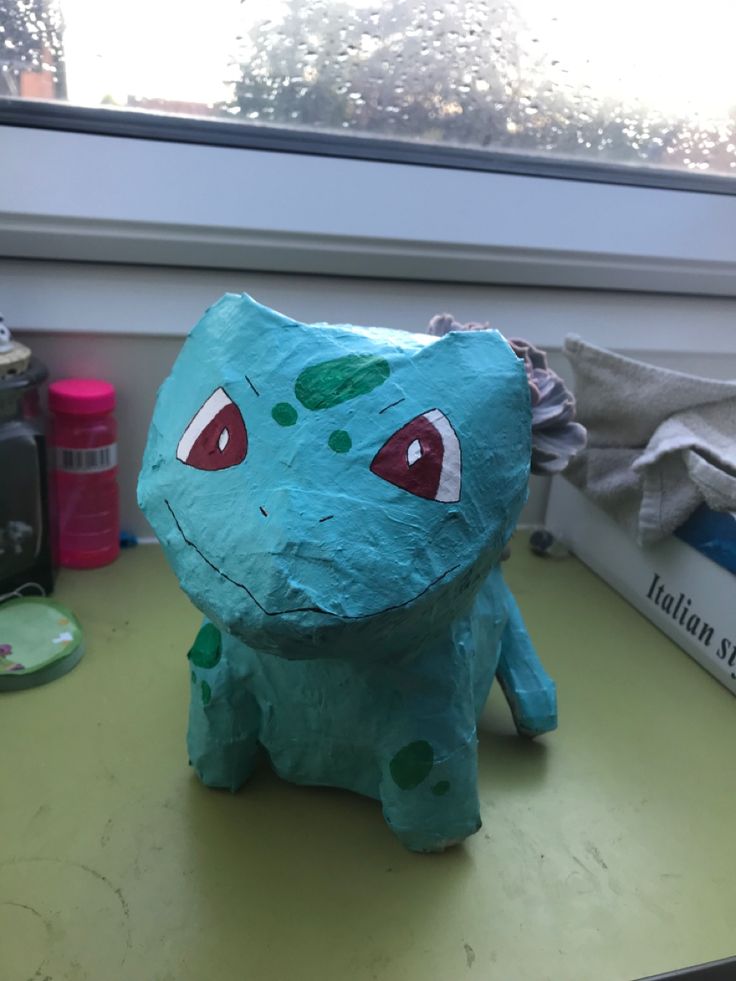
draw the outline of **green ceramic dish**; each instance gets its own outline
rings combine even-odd
[[[17,598],[0,605],[0,691],[16,690],[42,685],[59,677],[72,669],[79,661],[83,653],[83,634],[76,617],[65,607],[46,598]]]

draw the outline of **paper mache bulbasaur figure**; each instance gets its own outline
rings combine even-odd
[[[188,742],[189,759],[204,784],[235,791],[247,781],[264,749],[278,775],[295,783],[341,787],[378,799],[391,830],[412,851],[439,851],[479,830],[476,721],[497,676],[521,734],[533,736],[556,728],[556,690],[537,658],[498,563],[526,499],[531,457],[533,387],[525,364],[500,333],[490,330],[451,330],[441,337],[377,328],[298,323],[242,295],[225,295],[196,324],[159,392],[139,480],[139,501],[186,593],[206,617],[189,653],[191,690]]]

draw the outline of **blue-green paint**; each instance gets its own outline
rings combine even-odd
[[[328,439],[328,443],[329,447],[333,452],[341,454],[346,453],[352,448],[352,441],[350,436],[345,430],[336,430],[331,433]]]
[[[403,790],[413,789],[425,780],[431,771],[434,761],[432,745],[425,740],[417,740],[405,746],[394,755],[390,763],[390,772],[395,783]]]
[[[384,384],[390,375],[390,366],[385,358],[372,354],[352,354],[329,360],[309,366],[300,372],[295,383],[295,396],[306,408],[314,411],[330,408],[363,395]]]
[[[219,661],[221,654],[221,636],[219,630],[211,623],[205,623],[201,628],[188,655],[191,662],[198,667],[208,669],[214,667]]]
[[[434,784],[431,788],[432,793],[436,796],[443,796],[449,792],[450,788],[450,782],[446,780],[442,780]]]
[[[297,783],[336,785],[378,798],[391,829],[413,850],[437,850],[478,830],[476,722],[495,674],[500,674],[519,730],[532,735],[555,726],[555,688],[539,664],[498,563],[527,494],[531,422],[528,386],[523,366],[496,331],[452,333],[439,340],[402,331],[300,324],[241,296],[227,296],[213,306],[194,329],[159,392],[139,482],[139,500],[185,590],[207,619],[192,648],[191,663],[202,682],[192,686],[188,738],[189,757],[204,783],[236,789],[248,779],[263,746],[278,774]],[[370,471],[373,458],[401,427],[437,409],[454,429],[462,452],[462,493],[451,504],[419,497]],[[186,426],[219,387],[237,404],[248,432],[248,452],[242,463],[214,472],[181,466],[175,455]],[[275,429],[272,409],[280,393],[297,388],[302,398],[298,425]],[[353,449],[341,455],[330,446],[330,434],[349,430]],[[238,385],[245,375],[258,378],[258,397],[244,385],[241,405]]]
[[[297,410],[291,404],[284,402],[275,404],[271,411],[272,418],[282,427],[289,427],[296,424],[298,417]]]

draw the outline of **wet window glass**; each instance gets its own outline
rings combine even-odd
[[[445,3],[420,0],[211,0],[197,5],[173,0],[0,0],[0,95],[35,100],[63,100],[75,105],[241,121],[252,125],[355,135],[540,157],[736,176],[736,87],[732,82],[736,4],[715,0],[676,4],[663,0],[618,0],[604,4],[581,0],[454,0]]]

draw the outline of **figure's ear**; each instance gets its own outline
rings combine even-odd
[[[294,325],[294,320],[259,303],[246,293],[237,294],[227,293],[208,309],[190,335],[195,338],[205,338],[209,342],[215,341],[222,345],[230,341],[237,342],[242,339],[244,333],[250,334],[272,327],[289,327]]]
[[[524,364],[517,356],[503,335],[493,329],[480,331],[450,332],[420,352],[415,359],[418,363],[425,361],[434,376],[444,389],[450,388],[453,399],[464,405],[486,405],[490,402],[498,409],[502,407],[512,412],[519,412],[526,419],[529,413],[530,397]]]
[[[484,331],[450,332],[422,351],[413,360],[418,367],[423,361],[427,368],[426,376],[432,403],[426,408],[441,410],[457,437],[462,463],[461,472],[462,500],[474,503],[481,512],[488,507],[513,510],[526,492],[531,454],[531,410],[529,388],[523,363],[515,354],[503,336],[494,330]]]

